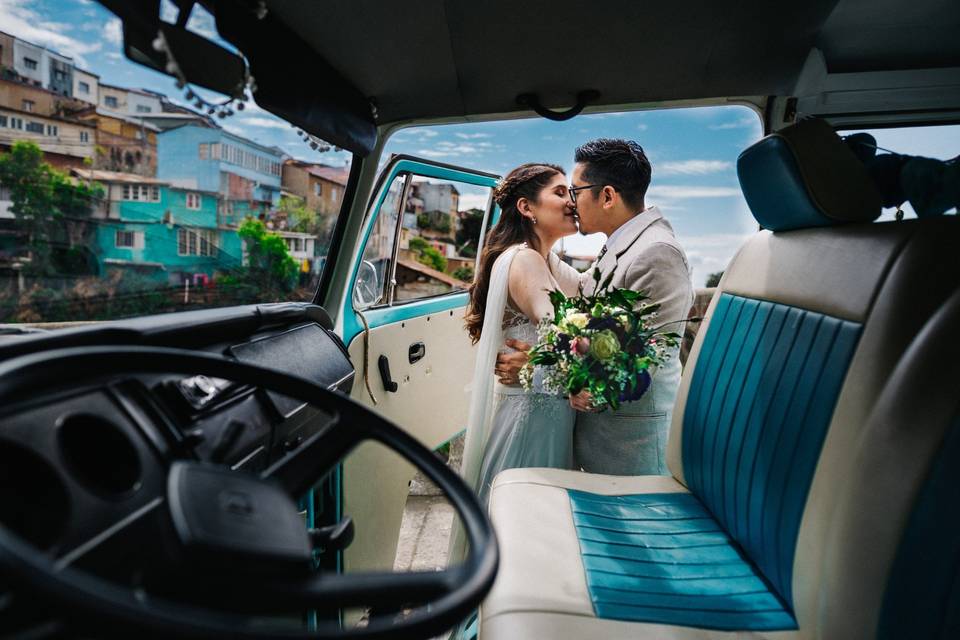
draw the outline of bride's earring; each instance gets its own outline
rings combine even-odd
[[[535,225],[537,224],[537,220],[535,216],[531,216],[532,223]]]

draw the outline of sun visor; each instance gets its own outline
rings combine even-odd
[[[254,10],[234,1],[218,1],[215,12],[217,28],[221,36],[239,49],[246,57],[257,87],[255,98],[258,105],[311,134],[332,144],[362,156],[368,155],[376,143],[377,133],[370,101],[355,87],[302,40],[268,13],[259,17]]]

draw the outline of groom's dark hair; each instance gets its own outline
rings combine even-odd
[[[650,183],[652,171],[650,163],[642,147],[637,142],[620,139],[601,138],[585,143],[575,150],[575,162],[584,164],[583,178],[590,184],[609,185],[617,190],[627,205],[638,208],[644,204],[644,198]]]

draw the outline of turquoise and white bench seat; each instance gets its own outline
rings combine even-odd
[[[960,424],[960,339],[960,298],[948,303],[960,286],[960,220],[953,218],[875,224],[859,222],[871,197],[825,197],[821,190],[843,184],[857,190],[869,187],[832,132],[815,122],[803,123],[777,139],[773,155],[759,158],[746,151],[747,167],[782,163],[780,174],[796,180],[784,197],[756,197],[758,187],[740,175],[749,204],[788,208],[789,228],[776,230],[776,211],[762,216],[769,229],[750,237],[728,268],[693,347],[681,383],[668,446],[669,476],[615,477],[545,469],[513,469],[498,476],[491,492],[490,512],[501,543],[501,565],[496,584],[481,609],[480,634],[483,640],[522,638],[895,638],[914,626],[909,617],[925,611],[932,617],[923,639],[960,623],[960,579],[953,568],[960,559],[960,515],[945,504],[934,460],[959,455],[944,443],[953,423]],[[938,358],[939,369],[928,368],[929,352],[946,339],[954,359]],[[836,153],[841,159],[828,174],[801,170],[806,161],[832,163]]]

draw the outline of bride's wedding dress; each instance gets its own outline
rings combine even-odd
[[[509,303],[508,280],[513,259],[524,246],[518,245],[506,250],[494,263],[489,284],[485,313],[475,367],[462,470],[463,477],[486,505],[492,481],[501,470],[523,467],[552,467],[569,469],[572,465],[572,434],[576,414],[565,397],[544,393],[536,369],[531,390],[500,384],[493,375],[497,353],[509,347],[504,347],[505,340],[513,338],[533,345],[537,340],[537,325]],[[553,312],[546,290],[560,287],[549,272],[548,279],[537,289],[542,296],[533,306],[539,315],[546,316]],[[454,561],[462,557],[464,546],[461,529],[455,526],[450,559]],[[550,271],[555,272],[559,258],[550,253]]]
[[[486,505],[493,480],[500,471],[513,468],[532,467],[548,467],[568,469],[572,467],[572,432],[576,414],[565,397],[543,393],[539,378],[535,371],[533,387],[528,391],[521,387],[507,386],[495,382],[493,392],[493,416],[488,432],[481,462],[476,490],[482,502]],[[505,310],[503,324],[503,340],[514,339],[533,345],[537,342],[537,328],[526,316],[508,305]]]

